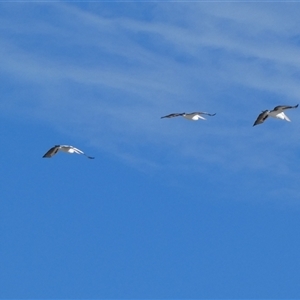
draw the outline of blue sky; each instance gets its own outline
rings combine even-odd
[[[299,140],[300,124],[299,109],[287,111],[292,123],[271,119],[258,126],[252,126],[260,111],[279,105],[295,105],[299,103],[300,85],[300,2],[204,2],[198,1],[58,2],[20,2],[0,2],[0,108],[1,148],[0,215],[1,224],[0,239],[0,298],[82,298],[115,299],[178,298],[184,299],[231,298],[299,298],[299,253],[300,147]],[[82,156],[60,153],[51,159],[42,159],[43,154],[55,144],[70,144],[97,158],[91,161]],[[204,121],[192,122],[182,118],[159,119],[172,112],[208,111],[217,115]]]

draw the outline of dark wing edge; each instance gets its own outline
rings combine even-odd
[[[83,154],[89,159],[95,159],[95,157],[89,156],[84,153]]]
[[[217,113],[213,113],[201,112],[196,112],[194,113],[201,114],[211,116],[215,116],[216,114]]]
[[[280,109],[283,110],[289,109],[296,108],[300,105],[298,104],[294,106],[288,106],[282,105],[276,106],[273,110],[273,111],[280,110]]]
[[[200,111],[196,112],[188,113],[189,115],[192,114],[190,115],[194,114],[205,115],[211,116],[215,116],[216,114],[217,113],[210,114],[212,113],[204,112],[198,112]]]
[[[162,118],[170,118],[179,116],[183,116],[185,113],[174,113],[164,116],[160,117]]]
[[[43,158],[50,158],[56,154],[59,148],[60,147],[55,146],[53,147],[46,152],[43,156]]]
[[[259,115],[253,125],[254,126],[261,124],[268,118],[268,115],[265,111],[260,114]]]

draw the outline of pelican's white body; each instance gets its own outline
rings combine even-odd
[[[83,151],[82,151],[77,148],[71,146],[63,145],[61,145],[59,150],[63,152],[70,153],[84,154],[83,153]]]
[[[184,115],[183,116],[183,117],[189,120],[191,120],[196,121],[200,119],[205,120],[206,120],[204,117],[199,114],[186,114]]]
[[[287,120],[285,121],[291,122],[291,121],[283,111],[279,112],[281,111],[277,112],[279,111],[271,111],[269,114],[269,116],[274,117],[272,118],[277,118],[283,120]]]

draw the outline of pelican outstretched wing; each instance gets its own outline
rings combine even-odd
[[[197,114],[202,115],[215,116],[216,114],[217,113],[210,114],[212,113],[202,112],[192,112],[194,113],[189,113],[190,115],[194,114],[195,116]]]
[[[51,148],[44,154],[43,158],[51,158],[53,156],[59,151],[60,147],[61,146],[57,145]]]
[[[96,157],[89,156],[86,154],[81,150],[72,146],[70,146],[74,151],[75,153],[79,154],[83,154],[85,156],[90,159],[94,159]]]
[[[162,118],[170,118],[175,117],[182,116],[186,113],[174,113],[164,116],[160,117]]]
[[[269,115],[269,111],[267,110],[264,111],[260,114],[259,115],[253,125],[254,126],[261,124],[267,119]]]
[[[283,111],[287,109],[297,108],[299,104],[298,104],[294,106],[289,106],[281,105],[277,106],[272,110],[275,111]]]

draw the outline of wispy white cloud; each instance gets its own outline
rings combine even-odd
[[[17,88],[23,96],[17,99],[11,96],[9,105],[2,101],[1,108],[3,112],[28,114],[72,135],[75,127],[78,134],[103,151],[107,151],[129,162],[156,167],[172,165],[175,159],[178,167],[191,167],[195,165],[222,167],[229,170],[258,169],[274,170],[279,173],[290,168],[293,152],[297,150],[293,143],[300,127],[296,111],[289,112],[293,123],[287,124],[271,119],[260,128],[251,126],[259,112],[279,104],[296,104],[300,92],[298,82],[300,71],[299,46],[296,38],[300,35],[295,5],[267,4],[263,5],[227,3],[222,4],[194,3],[130,4],[142,11],[152,7],[146,18],[135,17],[129,10],[111,15],[107,4],[103,11],[100,4],[88,5],[84,8],[76,5],[56,3],[52,4],[30,4],[37,10],[33,13],[28,4],[24,10],[8,4],[1,4],[5,12],[2,16],[0,47],[1,79]],[[161,120],[160,116],[168,113],[195,110],[207,110],[218,114],[204,122],[189,122],[183,119]],[[61,118],[62,114],[69,118]]]

